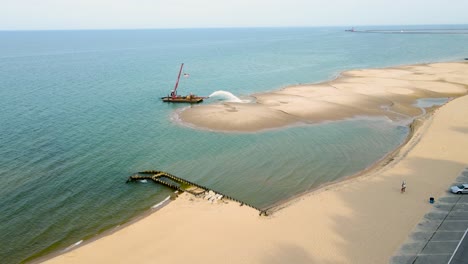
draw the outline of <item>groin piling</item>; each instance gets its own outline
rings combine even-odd
[[[223,197],[220,199],[226,199],[238,202],[241,206],[245,205],[250,207],[258,211],[260,216],[264,215],[266,216],[268,215],[267,210],[263,210],[257,207],[245,202],[239,200],[233,197],[207,187],[187,180],[168,173],[166,172],[154,170],[149,170],[147,171],[143,171],[136,174],[132,175],[128,178],[127,183],[140,180],[151,180],[162,185],[182,192],[187,192],[197,196],[204,194],[211,191],[216,195],[220,195]],[[190,187],[195,187],[199,190],[191,190]]]

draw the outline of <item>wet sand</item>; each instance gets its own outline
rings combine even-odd
[[[155,213],[110,235],[49,260],[49,263],[183,263],[189,262],[197,263],[386,263],[415,226],[432,205],[427,202],[429,197],[439,197],[445,193],[452,182],[468,163],[468,95],[454,99],[442,107],[419,118],[413,123],[414,131],[410,140],[384,161],[363,174],[325,187],[291,201],[269,216],[259,216],[257,211],[233,202],[213,203],[184,194],[171,203]],[[424,72],[417,81],[396,69],[349,71],[343,75],[361,78],[362,86],[352,86],[353,82],[342,82],[356,89],[367,89],[365,84],[380,86],[384,83],[398,85],[410,78],[423,88],[404,87],[412,91],[409,97],[398,103],[402,109],[398,113],[413,114],[410,99],[450,93],[460,95],[468,83],[468,73],[459,74],[468,70],[468,65],[460,63],[436,64],[399,67],[404,71],[405,67]],[[378,91],[387,95],[369,101],[371,105],[385,99],[395,102],[393,92]],[[435,84],[430,79],[452,81],[446,85]],[[407,182],[406,193],[399,193],[402,180]],[[349,98],[344,98],[340,95],[333,100],[343,100],[349,108]],[[282,100],[274,91],[273,97],[269,96],[269,101]],[[290,125],[280,117],[275,124]],[[376,74],[391,79],[387,82],[375,77]],[[287,88],[290,93],[304,86]],[[407,90],[399,90],[398,99]],[[294,109],[304,111],[302,116],[309,116],[305,110]],[[352,99],[360,101],[360,95]],[[340,85],[338,79],[332,82]],[[414,115],[421,114],[415,110]],[[395,74],[400,78],[396,81]]]

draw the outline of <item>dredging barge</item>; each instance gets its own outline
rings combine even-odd
[[[209,98],[207,97],[202,97],[191,94],[185,96],[177,95],[177,90],[179,83],[184,64],[182,62],[179,72],[176,83],[174,88],[169,95],[165,97],[160,98],[164,101],[162,102],[175,103],[188,103],[193,104],[202,102],[205,98]],[[184,74],[184,76],[188,77],[188,74]]]

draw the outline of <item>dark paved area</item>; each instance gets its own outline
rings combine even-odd
[[[455,252],[452,256],[449,262],[449,264],[453,264],[468,263],[468,235],[467,237],[468,230],[464,233],[463,240],[462,240],[457,247]]]
[[[435,202],[433,210],[425,215],[421,221],[415,228],[412,233],[396,254],[390,260],[390,264],[446,264],[451,260],[451,264],[468,263],[468,234],[465,238],[463,242],[460,241],[468,228],[468,194],[457,195],[447,191],[446,195]],[[468,183],[468,168],[466,168],[459,176],[454,184],[461,183]]]

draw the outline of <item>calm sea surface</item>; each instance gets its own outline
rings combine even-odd
[[[164,104],[158,98],[167,94],[173,86],[181,61],[186,64],[185,72],[190,73],[190,78],[182,80],[180,90],[206,96],[217,90],[229,91],[238,96],[274,89],[293,84],[317,82],[333,78],[346,69],[377,67],[426,62],[457,60],[468,56],[468,35],[396,34],[365,34],[344,32],[344,28],[291,28],[287,29],[219,29],[83,31],[0,32],[0,187],[0,263],[14,263],[29,260],[57,250],[62,250],[79,241],[88,239],[104,231],[117,226],[144,212],[167,197],[172,191],[151,183],[125,184],[127,177],[137,171],[153,169],[166,171],[220,191],[263,208],[320,185],[355,173],[367,167],[403,142],[409,131],[405,125],[378,118],[363,118],[253,133],[218,133],[191,129],[173,121],[174,112],[184,106]],[[387,28],[396,31],[400,27]]]

